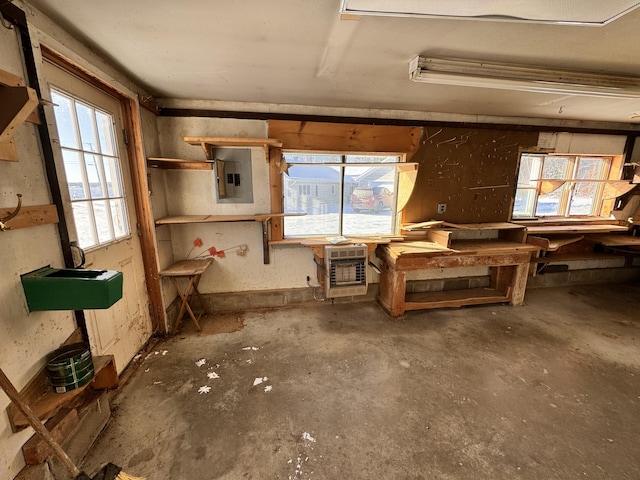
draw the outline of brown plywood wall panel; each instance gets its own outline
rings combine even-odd
[[[404,211],[403,223],[427,221],[433,219],[459,223],[500,222],[508,221],[515,191],[516,173],[520,150],[537,146],[538,132],[457,128],[425,127],[419,149],[411,160],[419,164],[418,175],[413,193]],[[438,215],[437,206],[440,202],[446,204],[446,212]]]
[[[418,127],[348,124],[296,121],[269,120],[269,138],[281,140],[283,149],[290,150],[337,152],[382,153],[406,153],[408,161],[418,148],[422,129]]]

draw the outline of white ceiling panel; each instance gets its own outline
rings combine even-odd
[[[550,24],[422,18],[363,16],[358,19],[340,19],[341,0],[215,0],[134,0],[89,1],[85,0],[27,0],[36,8],[104,55],[159,99],[189,99],[222,102],[246,102],[253,105],[282,105],[281,111],[294,110],[290,105],[348,109],[385,110],[467,115],[617,122],[640,124],[638,99],[617,100],[444,85],[417,84],[409,81],[409,61],[417,55],[451,57],[640,77],[640,42],[636,41],[640,22],[639,8],[599,28]]]

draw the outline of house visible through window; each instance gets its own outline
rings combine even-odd
[[[311,154],[302,152],[294,152],[283,155],[289,167],[288,174],[283,174],[284,213],[303,213],[305,216],[290,216],[284,218],[284,235],[288,237],[344,235],[351,236],[391,235],[396,233],[396,217],[398,165],[402,164],[398,155]],[[313,187],[314,195],[305,195],[305,189],[300,185]]]
[[[120,162],[114,129],[114,123],[112,115],[58,90],[52,90],[52,98],[66,176],[79,245],[86,249],[106,244],[130,235],[130,228],[127,216]]]
[[[535,154],[525,153],[521,156],[513,214],[513,218],[555,217],[604,216],[610,215],[611,202],[607,203],[603,194],[607,182],[619,178],[619,168],[614,168],[614,156],[590,156]]]

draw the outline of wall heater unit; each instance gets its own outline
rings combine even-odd
[[[368,282],[367,277],[368,250],[366,245],[362,244],[355,244],[351,245],[337,245],[325,246],[324,259],[325,257],[325,297],[330,298],[361,295],[366,294]]]

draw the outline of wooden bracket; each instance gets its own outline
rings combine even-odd
[[[13,139],[14,133],[20,125],[29,119],[32,113],[38,104],[38,99],[35,90],[25,86],[15,85],[16,81],[16,77],[3,71],[0,77],[0,105],[2,105],[2,109],[0,109],[0,160],[14,161],[18,160],[17,153]]]

